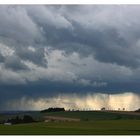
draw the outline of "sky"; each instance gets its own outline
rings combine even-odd
[[[127,110],[134,110],[140,108],[140,13],[140,5],[1,5],[0,8],[0,110],[38,110],[50,107],[64,107],[67,109],[98,109],[105,107],[108,109],[120,109],[124,108]]]

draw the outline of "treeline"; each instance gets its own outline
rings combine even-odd
[[[134,112],[140,112],[140,107],[139,109]]]
[[[56,112],[65,111],[65,109],[63,108],[50,108],[40,111],[41,113],[50,112]]]
[[[23,118],[21,118],[18,116],[17,116],[14,118],[9,119],[5,122],[8,123],[16,124],[25,123],[29,123],[36,122],[32,117],[28,115],[24,115]]]

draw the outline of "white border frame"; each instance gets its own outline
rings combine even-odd
[[[0,4],[140,4],[140,0],[0,0]]]

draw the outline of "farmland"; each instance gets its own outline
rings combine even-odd
[[[132,120],[134,121],[128,120],[111,120],[109,121],[104,121],[82,122],[53,122],[43,123],[45,122],[40,123],[22,124],[18,125],[14,125],[8,126],[0,125],[0,134],[7,135],[99,135],[118,135],[116,134],[123,135],[129,135],[140,134],[140,121],[138,120]]]
[[[82,121],[76,122],[69,122],[57,121],[43,122],[45,121],[32,123],[22,124],[17,124],[9,126],[8,126],[1,124],[0,127],[0,134],[3,135],[140,135],[140,115],[133,115],[129,113],[125,114],[123,113],[119,113],[115,112],[115,113],[110,112],[92,111],[82,111],[76,112],[72,111],[74,112],[51,112],[43,113],[43,114],[38,112],[30,113],[36,117],[44,119],[44,116],[54,116],[65,117],[74,118],[78,118]]]
[[[136,113],[136,115],[131,112],[127,113],[128,112],[124,113],[122,110],[122,112],[118,112],[102,111],[68,111],[66,112],[51,112],[43,113],[44,116],[60,116],[65,117],[78,118],[82,120],[83,121],[88,121],[103,120],[121,120],[119,119],[125,120],[129,119],[133,120],[131,119],[136,119],[140,120],[140,112],[138,116]]]

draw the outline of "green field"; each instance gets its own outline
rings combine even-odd
[[[66,112],[50,112],[44,113],[41,115],[46,116],[59,116],[66,117],[75,118],[79,118],[83,121],[87,121],[100,120],[129,120],[127,119],[131,120],[135,119],[140,120],[140,115],[123,114],[115,113],[104,111],[70,111]]]
[[[30,115],[32,115],[38,119],[39,119],[43,120],[44,116],[61,116],[63,117],[78,118],[82,120],[78,122],[60,122],[62,121],[56,122],[40,122],[25,124],[19,124],[8,126],[1,124],[0,125],[0,135],[140,135],[140,115],[121,114],[109,112],[93,111],[78,111],[76,112],[54,112],[44,113],[34,112],[33,115],[30,111]],[[1,119],[5,117],[1,115]]]
[[[140,121],[138,120],[112,120],[108,121],[104,121],[82,122],[51,122],[47,123],[43,122],[44,123],[38,123],[24,124],[8,126],[0,125],[0,134],[3,135],[140,135]]]

